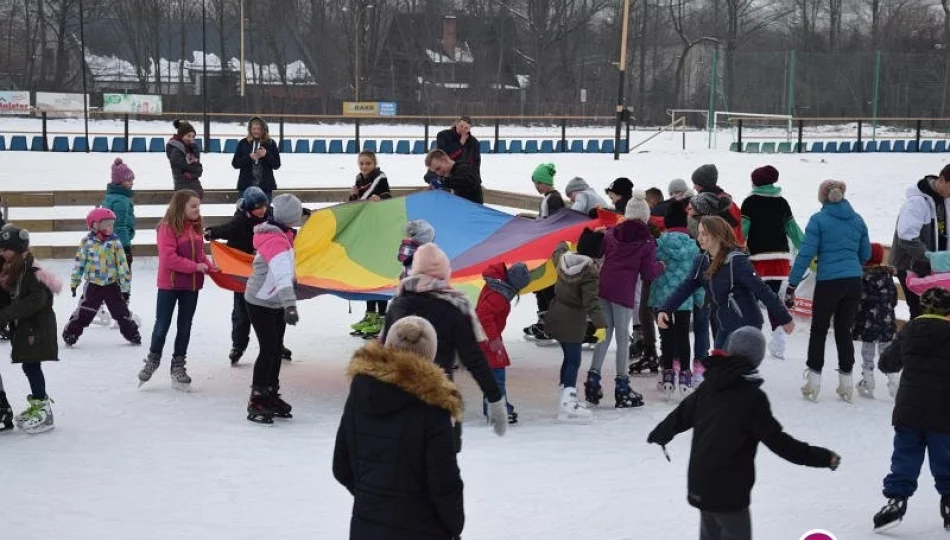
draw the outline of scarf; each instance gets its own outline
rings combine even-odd
[[[782,195],[782,190],[779,186],[772,184],[773,185],[757,186],[753,188],[751,194],[769,197],[778,197]]]
[[[509,304],[515,296],[517,296],[518,291],[516,291],[512,285],[505,281],[490,277],[486,277],[485,280],[486,286],[505,297]]]
[[[436,279],[427,275],[421,274],[407,277],[401,281],[395,295],[397,297],[406,292],[425,294],[449,303],[470,319],[472,324],[474,334],[477,342],[487,342],[487,337],[466,295],[460,291],[452,288],[449,282]]]

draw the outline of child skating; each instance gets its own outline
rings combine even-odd
[[[530,281],[529,271],[524,263],[516,263],[508,269],[502,262],[488,267],[483,273],[485,284],[480,293],[476,306],[476,313],[486,335],[487,341],[479,343],[492,371],[505,400],[509,425],[517,422],[518,416],[508,398],[506,387],[506,369],[510,364],[510,359],[502,337],[511,309],[511,302]],[[483,414],[487,417],[488,397],[483,396]]]
[[[133,253],[132,244],[136,231],[136,220],[134,210],[134,194],[133,187],[135,179],[135,174],[121,158],[116,158],[111,168],[111,181],[106,187],[106,194],[102,203],[101,207],[112,211],[115,215],[114,233],[122,243],[129,269],[129,279],[131,283],[132,273]],[[109,324],[109,317],[103,306],[94,322],[101,325]],[[141,320],[134,314],[129,314],[137,325],[141,327]],[[113,328],[118,327],[118,321],[111,320]],[[130,291],[125,297],[127,304],[130,296]]]
[[[142,344],[138,325],[132,318],[128,305],[131,284],[130,273],[123,245],[114,231],[116,216],[112,211],[104,208],[95,208],[87,214],[86,222],[90,232],[82,241],[77,251],[70,286],[74,299],[81,284],[85,280],[79,305],[70,318],[62,334],[63,339],[67,346],[74,346],[85,329],[92,323],[101,306],[105,305],[114,321],[118,324],[121,334],[126,340],[135,345]]]
[[[397,260],[402,264],[403,269],[400,275],[400,280],[410,275],[413,262],[413,258],[416,252],[421,246],[435,241],[436,233],[433,227],[426,220],[414,220],[407,222],[405,229],[405,237],[402,241],[397,252]]]
[[[863,269],[861,302],[852,328],[852,339],[861,342],[862,368],[862,379],[856,384],[859,395],[869,398],[874,398],[875,382],[874,373],[876,356],[883,352],[894,338],[896,331],[896,321],[895,308],[898,301],[897,290],[894,280],[894,270],[883,263],[884,249],[881,244],[871,243],[871,258],[865,265]]]
[[[3,266],[0,272],[0,293],[8,296],[10,303],[0,311],[0,327],[12,326],[11,355],[13,363],[21,365],[30,385],[31,394],[27,396],[28,408],[12,419],[18,428],[29,434],[41,433],[54,429],[54,419],[41,362],[58,360],[57,324],[53,306],[53,295],[61,292],[62,284],[57,277],[38,266],[29,248],[29,231],[7,224],[0,232],[0,255],[3,259]],[[0,383],[0,429],[10,430],[12,411]]]

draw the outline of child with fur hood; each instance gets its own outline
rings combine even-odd
[[[12,326],[11,347],[12,361],[21,365],[30,385],[31,393],[27,398],[28,408],[14,418],[0,379],[0,431],[12,429],[13,422],[22,430],[31,434],[42,433],[53,429],[54,421],[50,399],[46,391],[46,383],[42,368],[42,361],[58,361],[57,326],[53,305],[53,296],[61,291],[62,283],[56,276],[43,269],[38,265],[29,249],[29,231],[7,224],[0,232],[0,255],[3,259],[3,265],[0,271],[0,292],[8,297],[11,302],[0,310],[0,327]]]
[[[347,371],[352,381],[336,437],[332,468],[334,476],[354,497],[349,539],[405,538],[458,539],[464,527],[463,485],[457,461],[454,425],[463,418],[462,399],[459,391],[435,362],[437,347],[436,330],[422,317],[408,316],[395,322],[389,329],[384,346],[374,342],[356,352]]]

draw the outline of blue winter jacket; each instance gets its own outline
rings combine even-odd
[[[711,279],[706,279],[705,274],[711,263],[709,255],[704,253],[696,257],[687,279],[680,284],[663,305],[662,312],[672,313],[700,287],[704,287],[711,300],[711,318],[718,323],[718,332],[716,336],[716,348],[723,346],[726,338],[737,329],[743,326],[753,326],[761,329],[764,320],[757,301],[762,302],[773,319],[781,326],[793,320],[784,305],[770,288],[757,276],[752,267],[747,254],[739,250],[735,250],[726,257],[724,263]]]
[[[805,236],[789,277],[789,286],[795,287],[802,281],[805,271],[816,256],[818,260],[816,280],[821,281],[850,278],[860,278],[863,274],[863,264],[871,258],[871,250],[867,226],[861,216],[857,214],[846,199],[836,203],[826,203],[819,212],[811,216],[805,231]]]
[[[699,254],[699,249],[695,241],[684,232],[668,231],[661,235],[657,241],[656,259],[664,264],[665,268],[662,274],[651,283],[649,305],[653,309],[660,309],[677,287],[689,277],[695,259]],[[680,311],[691,311],[696,307],[704,306],[705,291],[700,288],[676,309]]]

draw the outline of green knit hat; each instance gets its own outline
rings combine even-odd
[[[554,186],[554,177],[556,173],[555,166],[553,163],[544,163],[537,166],[532,173],[532,181],[543,184]]]

